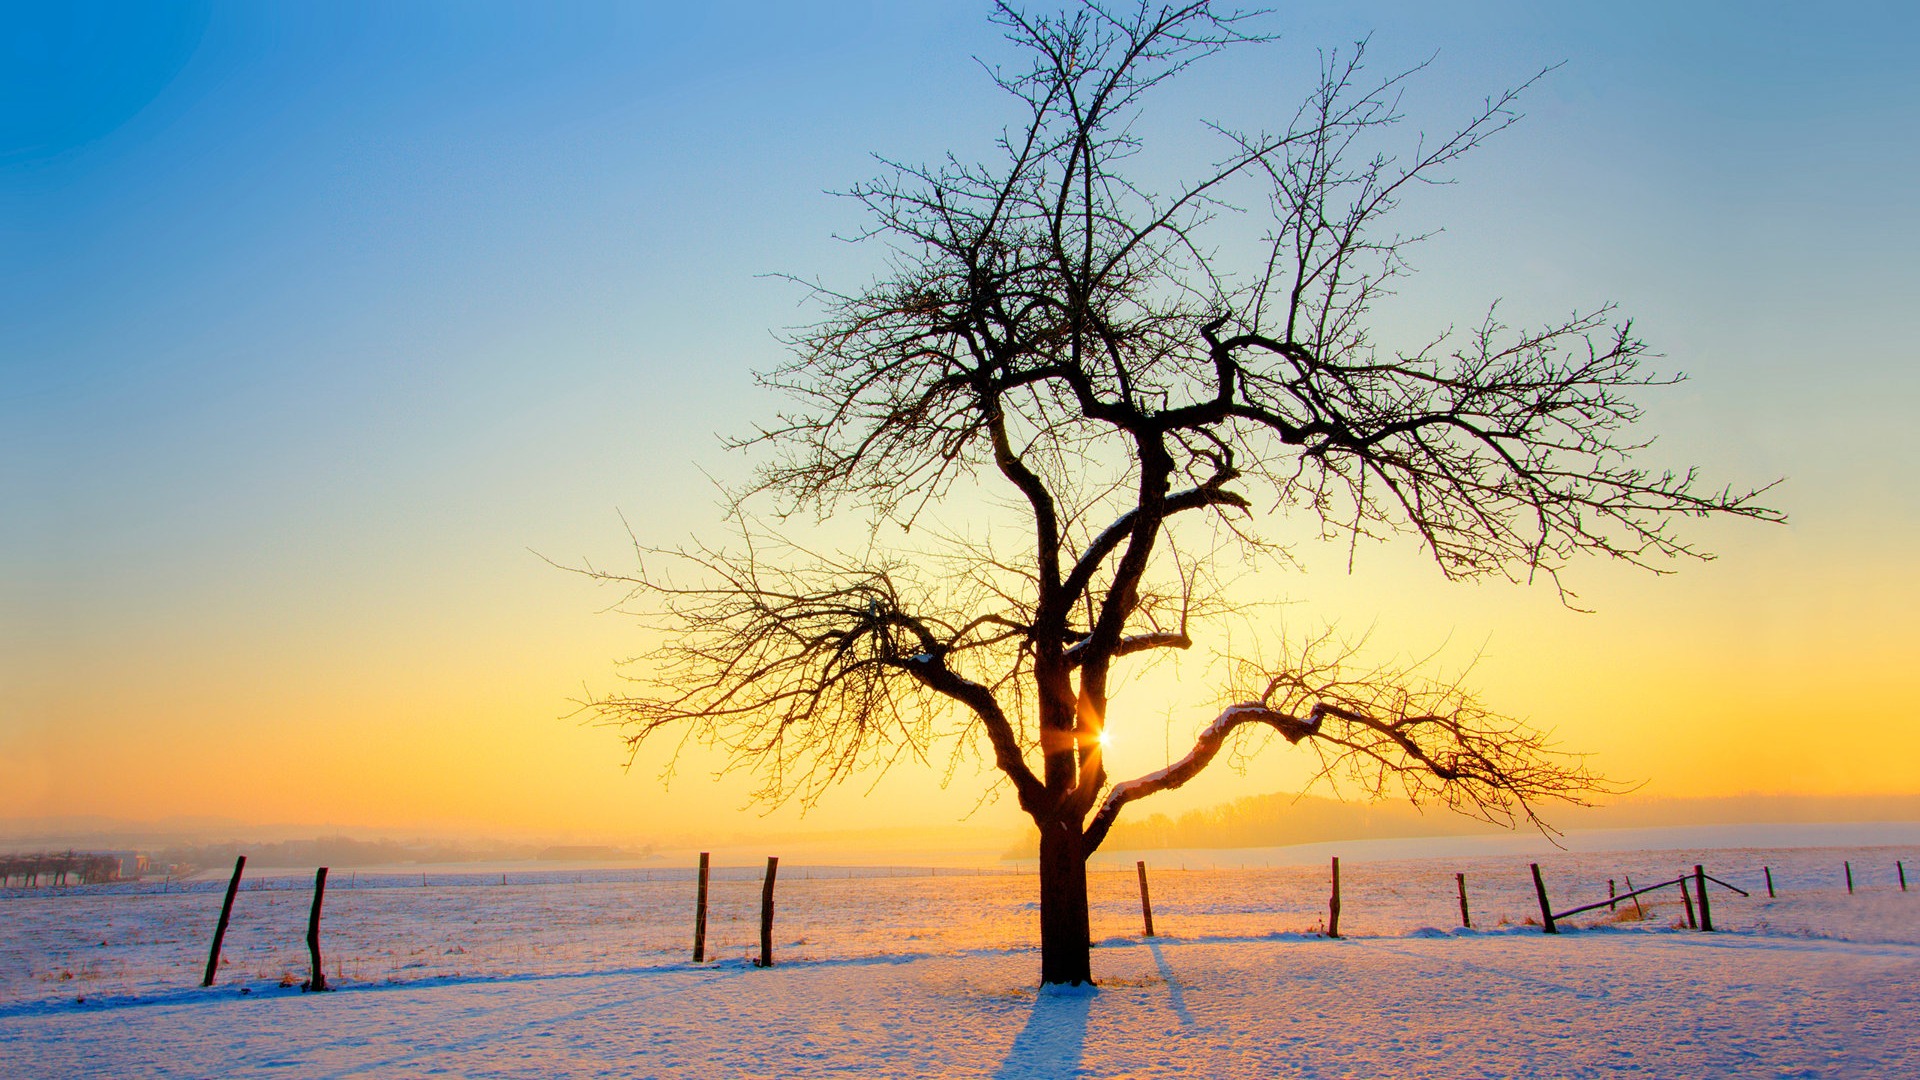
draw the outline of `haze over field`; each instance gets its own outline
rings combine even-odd
[[[799,836],[870,848],[876,816],[931,843],[997,850],[1024,827],[1010,799],[980,803],[986,763],[907,762],[874,786],[845,786],[809,813],[749,808],[746,778],[708,779],[717,761],[693,749],[663,787],[664,746],[627,764],[615,735],[571,720],[572,699],[618,687],[613,661],[645,647],[603,593],[541,559],[619,567],[630,555],[621,515],[650,544],[721,533],[710,477],[738,479],[747,463],[718,445],[778,408],[750,379],[782,356],[769,331],[806,321],[803,291],[770,272],[858,284],[876,270],[872,255],[832,239],[860,227],[854,207],[823,194],[871,174],[870,150],[910,161],[986,144],[1003,119],[968,56],[1000,48],[977,3],[473,8],[469,6],[55,5],[19,15],[0,81],[0,388],[0,819],[10,836],[205,825],[223,836],[462,835],[539,845]],[[1736,485],[1771,481],[1790,525],[1705,524],[1696,535],[1721,558],[1666,579],[1590,564],[1570,578],[1591,614],[1569,611],[1546,586],[1448,584],[1409,546],[1334,548],[1293,536],[1303,572],[1247,582],[1291,626],[1331,619],[1392,649],[1438,654],[1505,710],[1530,717],[1648,799],[1719,798],[1720,817],[1766,821],[1787,795],[1840,820],[1913,816],[1909,670],[1920,647],[1920,469],[1907,414],[1920,395],[1909,255],[1920,242],[1914,13],[1893,3],[1820,8],[1633,4],[1583,12],[1498,2],[1445,12],[1412,2],[1290,5],[1279,47],[1225,58],[1169,88],[1168,122],[1185,108],[1230,119],[1269,99],[1295,97],[1319,47],[1370,33],[1381,70],[1437,55],[1408,107],[1442,126],[1492,93],[1564,60],[1523,103],[1526,119],[1405,210],[1447,230],[1423,247],[1387,327],[1472,316],[1497,296],[1516,320],[1555,317],[1563,304],[1614,299],[1688,383],[1648,400],[1655,455]],[[1109,768],[1122,777],[1163,766],[1210,716],[1214,671],[1197,655],[1138,679],[1115,705]],[[1309,766],[1280,745],[1139,808],[1130,828],[1299,787]]]
[[[1128,866],[1137,857],[1192,865],[1321,862],[1327,850],[1351,857],[1396,858],[1432,851],[1552,853],[1562,848],[1679,847],[1757,843],[1789,845],[1896,843],[1920,840],[1920,797],[1733,797],[1694,799],[1630,799],[1604,807],[1566,809],[1554,815],[1558,838],[1527,831],[1515,834],[1481,821],[1399,801],[1367,803],[1278,793],[1175,814],[1144,813],[1116,827],[1097,861]],[[768,852],[778,852],[791,864],[891,866],[1013,866],[1036,857],[1036,842],[1027,829],[996,830],[969,823],[844,829],[784,828],[756,823],[730,831],[691,825],[677,832],[661,829],[631,844],[561,844],[468,833],[423,834],[405,829],[339,829],[309,823],[272,826],[232,819],[163,819],[141,822],[97,818],[17,819],[0,828],[0,851],[135,850],[151,856],[151,876],[226,873],[236,854],[247,854],[251,872],[332,867],[416,867],[438,871],[458,866],[638,866],[685,870],[698,850],[712,851],[721,863],[754,866]]]

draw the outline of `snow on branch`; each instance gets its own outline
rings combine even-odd
[[[1249,725],[1271,728],[1292,744],[1304,743],[1319,756],[1317,779],[1346,780],[1376,799],[1398,793],[1418,805],[1433,803],[1509,828],[1524,821],[1545,829],[1533,806],[1548,799],[1584,806],[1589,795],[1612,792],[1615,787],[1589,770],[1581,757],[1554,751],[1548,735],[1515,718],[1489,710],[1455,681],[1438,681],[1422,676],[1419,666],[1354,668],[1355,648],[1325,634],[1273,665],[1239,661],[1236,683],[1248,698],[1225,707],[1198,737],[1192,750],[1166,768],[1113,786],[1087,827],[1087,850],[1096,849],[1128,802],[1185,785],[1212,762],[1236,730]]]

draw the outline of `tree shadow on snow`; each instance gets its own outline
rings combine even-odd
[[[996,1080],[1043,1080],[1047,1078],[1071,1076],[1078,1070],[1083,1052],[1088,1017],[1096,992],[1092,987],[1057,990],[1043,989],[1037,994],[1027,1023],[1015,1040],[1004,1062],[993,1075]]]

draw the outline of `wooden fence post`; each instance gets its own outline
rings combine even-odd
[[[1610,911],[1617,910],[1616,888],[1614,879],[1608,879],[1609,891],[1609,899],[1608,906]]]
[[[1462,928],[1471,928],[1468,899],[1463,872],[1456,872],[1456,880]]]
[[[323,992],[329,989],[326,982],[320,944],[320,925],[328,868],[320,866],[316,873],[313,896],[306,939],[310,954],[312,974],[307,989],[317,992]]]
[[[1329,905],[1328,937],[1336,940],[1340,937],[1338,929],[1341,906],[1340,897],[1340,881],[1339,858],[1336,856],[1331,858],[1331,891]]]
[[[699,963],[704,961],[708,900],[709,876],[709,853],[703,852],[699,855],[697,895],[692,962]]]
[[[1682,895],[1688,927],[1697,929],[1698,925],[1692,899],[1685,874],[1679,877],[1679,884]]]
[[[778,861],[778,857],[768,857],[762,893],[760,929],[761,955],[758,965],[763,968],[772,966],[772,931],[774,912],[774,892]]]
[[[1847,891],[1850,896],[1854,893],[1854,888],[1853,877],[1851,873],[1850,861],[1843,861]]]
[[[1704,932],[1714,932],[1713,928],[1705,873],[1702,865],[1696,864],[1694,871],[1699,910],[1700,929]]]
[[[245,855],[239,855],[236,861],[225,896],[213,939],[202,984],[203,988],[212,986],[215,981],[223,939],[229,924],[231,912],[246,860]]]
[[[1554,934],[1558,933],[1541,873],[1537,863],[1530,864],[1533,881],[1536,887],[1537,896],[1542,918],[1543,932],[1549,934]]]
[[[1623,877],[1629,891],[1629,896],[1633,901],[1636,911],[1636,919],[1644,920],[1644,910],[1638,897],[1638,894],[1633,885],[1630,875],[1624,875]]]
[[[1769,899],[1775,898],[1775,892],[1773,880],[1771,874],[1770,867],[1763,866],[1763,870]]]
[[[1908,891],[1906,877],[1904,871],[1904,866],[1902,861],[1896,859],[1896,866],[1900,888],[1902,892]]]
[[[1155,936],[1149,892],[1146,866],[1144,860],[1138,860],[1137,868],[1144,925],[1144,936],[1149,938]]]

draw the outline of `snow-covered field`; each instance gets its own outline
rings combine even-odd
[[[1326,867],[1312,864],[1190,867],[1148,852],[1157,938],[1143,942],[1132,867],[1092,875],[1098,993],[1038,995],[1032,876],[944,869],[937,874],[781,867],[773,970],[754,969],[760,869],[727,868],[713,885],[708,964],[690,965],[693,888],[686,870],[544,872],[388,875],[342,873],[328,885],[322,943],[336,994],[301,994],[310,877],[254,878],[237,902],[218,987],[197,988],[224,881],[0,891],[0,1065],[6,1075],[904,1076],[1920,1076],[1920,845],[1832,848],[1593,851],[1342,862],[1342,940],[1325,939]],[[1668,880],[1697,862],[1752,897],[1713,887],[1714,935],[1688,931],[1677,889],[1585,916],[1559,937],[1542,935],[1527,862],[1539,861],[1557,911],[1606,896],[1607,882]],[[1460,928],[1454,873],[1466,873],[1474,930]],[[1894,860],[1904,860],[1913,892],[1899,891]],[[1771,867],[1779,897],[1766,899],[1761,867]],[[1857,892],[1846,892],[1842,862],[1852,864]]]

